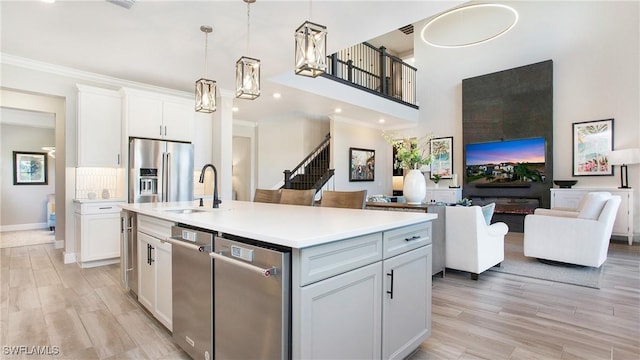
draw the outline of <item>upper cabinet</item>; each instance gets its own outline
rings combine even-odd
[[[122,155],[122,105],[121,94],[117,91],[108,90],[84,85],[77,85],[78,91],[77,134],[77,166],[96,167],[120,167],[124,163]]]
[[[123,89],[124,99],[124,114],[128,128],[128,137],[134,137],[151,138],[191,142],[192,138],[195,112],[192,99],[188,99],[166,95],[143,91],[128,89]]]

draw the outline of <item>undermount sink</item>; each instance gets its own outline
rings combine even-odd
[[[181,208],[179,209],[165,209],[159,211],[180,214],[186,214],[204,212],[209,211],[204,209],[190,208]]]

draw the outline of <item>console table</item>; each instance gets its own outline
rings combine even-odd
[[[445,273],[445,206],[432,204],[412,204],[393,202],[366,202],[366,209],[376,210],[391,211],[425,212],[438,214],[438,218],[432,221],[432,276],[441,272],[443,277]]]
[[[584,196],[589,192],[605,191],[621,197],[621,203],[617,213],[615,222],[613,226],[612,235],[622,236],[627,237],[629,245],[632,245],[634,236],[633,189],[605,188],[551,188],[551,192],[550,207],[576,208]]]

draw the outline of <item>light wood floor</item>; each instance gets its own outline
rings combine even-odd
[[[446,278],[434,277],[432,335],[411,358],[424,359],[640,359],[640,246],[616,242],[611,245],[608,259],[604,266],[600,290],[492,272],[483,273],[478,281],[470,280],[468,274],[448,270]],[[120,289],[118,265],[81,270],[76,264],[63,265],[61,250],[55,250],[51,244],[0,249],[0,358],[122,359],[189,359],[172,341],[170,334]],[[57,356],[8,355],[6,346],[49,346],[50,353],[60,352]]]

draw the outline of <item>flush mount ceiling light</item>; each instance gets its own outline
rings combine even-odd
[[[195,111],[199,112],[208,113],[216,111],[216,102],[217,90],[216,81],[207,79],[207,56],[208,34],[212,32],[212,27],[207,25],[201,25],[200,30],[205,33],[205,54],[204,73],[204,77],[196,81],[195,86]]]
[[[326,72],[327,67],[326,48],[326,40],[327,32],[325,26],[314,23],[307,20],[295,31],[295,74],[316,77]],[[309,18],[311,18],[311,1],[309,9]]]
[[[494,39],[506,33],[514,27],[518,21],[519,16],[516,10],[512,7],[500,4],[475,4],[467,6],[459,7],[443,13],[433,18],[427,22],[421,32],[421,37],[424,42],[434,47],[449,48],[457,48],[480,44]]]
[[[261,64],[259,59],[242,56],[236,63],[236,97],[242,99],[248,99],[253,100],[260,96],[260,68]],[[246,52],[249,53],[250,35],[250,4],[255,2],[257,0],[243,0],[247,5],[247,39]]]

